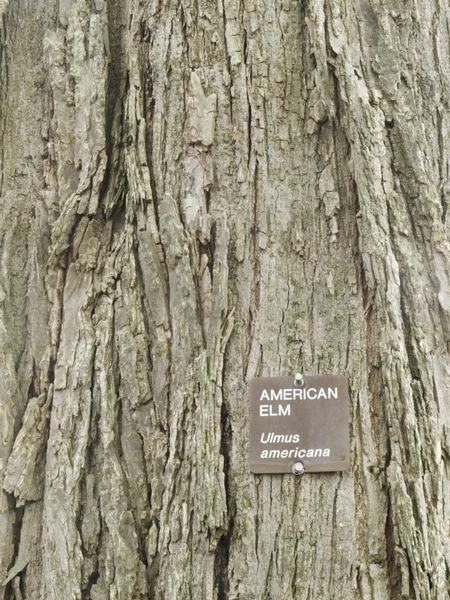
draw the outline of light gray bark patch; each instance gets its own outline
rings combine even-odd
[[[13,447],[7,463],[3,484],[3,489],[9,493],[14,494],[16,501],[16,506],[21,506],[27,501],[35,501],[42,498],[45,468],[45,454],[48,432],[49,410],[52,398],[52,387],[47,394],[43,394],[37,398],[33,398],[28,401],[21,428],[15,439]]]
[[[193,70],[190,76],[189,89],[189,93],[187,105],[188,113],[188,142],[192,144],[200,143],[207,147],[212,145],[214,141],[216,109],[217,97],[215,93],[205,95],[201,79],[199,72]]]

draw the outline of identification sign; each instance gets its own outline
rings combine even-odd
[[[290,473],[336,471],[348,470],[349,464],[349,401],[347,380],[341,375],[316,375],[304,376],[298,375],[289,377],[259,377],[250,381],[248,390],[249,396],[249,421],[250,425],[249,456],[250,470],[255,473]]]

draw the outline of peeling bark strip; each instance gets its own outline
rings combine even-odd
[[[0,0],[0,600],[121,599],[289,600],[293,599],[448,600],[450,561],[450,260],[448,211],[450,159],[450,11],[444,0],[405,4],[333,0],[150,2],[134,0]],[[250,377],[295,373],[340,373],[349,379],[351,416],[351,468],[349,472],[306,476],[253,476],[248,470],[246,385]]]

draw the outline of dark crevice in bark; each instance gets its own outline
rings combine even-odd
[[[250,165],[252,153],[252,108],[249,91],[249,86],[251,86],[252,75],[251,66],[248,61],[249,59],[248,36],[246,28],[243,26],[243,33],[244,37],[243,42],[243,53],[246,77],[246,88],[247,108],[248,112],[247,117],[247,168],[250,169]]]
[[[234,517],[236,508],[234,500],[230,490],[230,478],[229,474],[230,466],[231,436],[231,427],[229,414],[224,399],[221,408],[221,435],[220,452],[223,456],[224,466],[225,491],[226,495],[227,515],[228,520],[226,532],[220,538],[215,551],[214,574],[214,579],[216,583],[218,595],[216,600],[227,600],[229,595],[229,577],[228,573],[229,555],[229,551],[234,522]]]
[[[13,540],[14,548],[12,555],[11,561],[8,567],[10,570],[15,564],[17,559],[19,548],[22,527],[22,523],[25,507],[16,507],[16,500],[12,494],[8,494],[8,501],[10,510],[14,510]],[[6,598],[9,598],[8,592],[11,594],[10,598],[14,598],[14,586],[17,585],[17,579],[22,579],[19,572],[6,586],[5,589]],[[0,594],[2,591],[2,581],[0,581]]]
[[[106,163],[104,175],[99,187],[99,210],[104,212],[108,218],[115,209],[116,202],[123,198],[121,191],[123,183],[123,160],[122,149],[125,143],[123,122],[124,102],[129,86],[129,78],[123,58],[125,54],[123,35],[124,25],[123,3],[116,0],[107,0],[106,5],[109,50],[106,81],[105,134],[105,145]],[[114,194],[111,202],[105,207],[102,200],[108,197],[108,192]]]
[[[251,240],[250,243],[250,257],[252,272],[251,288],[248,324],[248,332],[247,337],[249,344],[246,356],[245,367],[245,372],[247,371],[252,345],[253,335],[258,311],[260,303],[260,270],[261,268],[259,254],[259,235],[260,231],[258,225],[258,181],[259,163],[256,157],[251,187],[253,195],[252,212],[252,223],[250,231]]]
[[[94,585],[96,585],[99,579],[100,575],[98,571],[92,571],[88,578],[88,582],[87,587],[83,595],[85,595],[84,596],[83,600],[89,600],[91,597],[91,592]]]
[[[168,365],[172,364],[172,349],[170,340],[173,339],[171,312],[171,293],[166,249],[161,242],[161,231],[159,209],[159,201],[155,173],[155,167],[153,159],[154,133],[153,135],[155,100],[153,93],[153,66],[151,61],[152,37],[152,29],[148,27],[143,22],[143,29],[142,34],[144,41],[144,47],[147,51],[143,53],[145,57],[143,65],[143,72],[146,74],[143,79],[143,105],[145,121],[145,151],[150,183],[151,196],[151,200],[155,222],[158,233],[158,240],[157,244],[160,250],[162,259],[161,266],[162,273],[161,279],[162,283],[165,287],[164,299],[166,304],[166,310],[168,321],[168,327],[170,334],[170,339],[167,346],[168,354]],[[165,417],[167,425],[170,421],[170,405],[169,400],[171,392],[171,375],[169,369],[166,376],[167,386],[167,409]],[[169,447],[167,447],[166,464],[169,458]],[[148,235],[152,234],[149,230]]]
[[[184,54],[186,58],[186,62],[189,69],[193,69],[194,67],[190,60],[191,56],[189,40],[189,36],[187,32],[187,28],[188,30],[184,9],[183,5],[180,1],[179,7],[180,13],[180,29],[182,36],[184,47]],[[190,18],[195,21],[198,17],[198,13],[197,15],[190,13]]]
[[[389,588],[391,600],[402,600],[402,595],[401,591],[402,587],[401,575],[398,567],[396,553],[396,547],[394,537],[394,525],[392,516],[391,499],[391,495],[388,490],[387,513],[385,527],[386,548],[387,556],[387,572],[389,584]]]
[[[230,543],[228,535],[223,535],[219,541],[215,552],[214,575],[214,579],[217,585],[217,600],[227,600],[229,593],[228,565],[229,557],[229,545]]]
[[[226,66],[229,79],[227,83],[227,95],[229,104],[230,116],[230,122],[233,123],[233,99],[231,90],[233,86],[233,79],[231,63],[231,58],[229,52],[227,40],[227,34],[226,27],[227,19],[226,21],[225,1],[221,0],[222,14],[223,39],[223,43],[225,59]]]
[[[109,47],[110,53],[108,62],[106,88],[106,116],[105,131],[107,150],[111,148],[114,142],[113,137],[114,131],[113,126],[114,118],[122,111],[118,109],[122,102],[125,90],[124,84],[126,72],[123,63],[124,47],[122,35],[124,17],[122,8],[125,3],[119,0],[107,0],[106,4]]]
[[[39,384],[39,376],[36,367],[36,363],[33,357],[32,364],[32,372],[30,380],[30,385],[29,383],[27,398],[28,400],[39,395],[37,388]]]
[[[205,244],[199,243],[199,249],[200,257],[203,253],[207,256],[208,262],[207,268],[209,269],[210,273],[211,280],[211,284],[213,284],[214,270],[215,257],[216,241],[216,224],[214,221],[211,226],[210,235],[209,241]]]
[[[97,536],[96,545],[92,548],[87,547],[83,534],[83,521],[89,509],[86,504],[87,502],[87,478],[90,473],[96,474],[96,466],[95,456],[96,446],[98,442],[98,427],[100,416],[99,411],[96,410],[95,396],[96,376],[96,364],[97,344],[94,344],[93,353],[91,361],[91,369],[89,387],[90,398],[89,433],[88,441],[86,445],[84,460],[84,465],[79,484],[79,501],[75,511],[75,525],[81,542],[80,547],[83,557],[83,568],[87,563],[87,559],[92,558],[94,561],[94,570],[89,574],[86,588],[83,590],[83,581],[81,584],[81,591],[83,600],[90,598],[90,590],[99,578],[98,567],[98,556],[97,551],[101,533],[101,517],[99,509],[99,531]],[[95,479],[94,484],[94,496],[97,491],[95,488],[97,482]],[[96,310],[93,308],[91,316],[91,321]],[[92,300],[92,307],[96,304]]]
[[[153,368],[150,350],[150,329],[147,312],[144,305],[143,299],[145,296],[145,291],[142,271],[140,265],[138,253],[136,249],[136,245],[134,245],[135,266],[137,270],[136,277],[141,290],[141,304],[142,310],[141,312],[144,324],[146,336],[146,357],[151,372]],[[152,496],[151,477],[145,455],[145,440],[137,427],[136,432],[139,438],[141,445],[142,461],[145,480],[146,500],[150,511],[152,506]],[[149,519],[145,524],[139,524],[139,528],[142,528],[143,535],[138,536],[138,541],[141,561],[148,567],[148,563],[145,545],[145,537],[147,536],[153,520]],[[146,569],[147,579],[150,586],[150,576],[148,568]],[[116,389],[120,390],[120,384],[118,384]],[[159,423],[162,430],[163,426]],[[118,372],[121,372],[118,367]]]
[[[439,172],[441,181],[439,186],[440,190],[440,200],[442,208],[442,224],[446,223],[449,201],[445,191],[445,187],[447,179],[445,162],[445,142],[443,134],[444,128],[443,109],[438,109],[436,113],[437,117],[437,134],[440,153],[439,168]]]
[[[153,69],[149,58],[145,63],[145,75],[143,81],[143,99],[145,119],[145,144],[147,164],[149,174],[150,186],[152,198],[151,197],[157,229],[160,231],[160,227],[158,205],[158,198],[153,161],[153,130],[155,103],[155,99],[153,96]],[[147,50],[146,54],[149,55],[151,48],[151,33],[149,29],[148,35],[143,34],[145,38],[145,46]],[[164,254],[163,246],[162,250]]]

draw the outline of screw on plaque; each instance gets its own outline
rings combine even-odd
[[[305,384],[303,376],[301,373],[296,373],[294,379],[294,385],[297,387],[303,387]]]
[[[297,462],[292,465],[292,473],[295,475],[301,475],[305,472],[305,468],[302,462]]]

